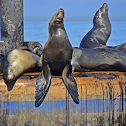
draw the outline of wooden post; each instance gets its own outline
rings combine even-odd
[[[2,43],[0,45],[0,51],[3,55],[4,54],[11,49],[17,48],[18,47],[23,46],[23,38],[24,40],[23,31],[23,0],[1,0],[1,41]]]

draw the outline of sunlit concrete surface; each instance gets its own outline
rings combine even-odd
[[[3,79],[3,74],[0,75],[0,125],[15,126],[19,125],[24,126],[86,126],[84,125],[91,126],[96,126],[103,125],[107,126],[116,125],[125,125],[126,115],[125,117],[126,107],[126,95],[125,97],[126,73],[124,72],[109,72],[97,71],[99,72],[74,73],[73,75],[77,83],[78,90],[79,96],[79,104],[74,103],[65,86],[63,82],[62,77],[52,77],[51,81],[51,85],[43,103],[42,103],[40,107],[36,108],[34,103],[35,99],[35,88],[37,76],[41,73],[27,73],[20,77],[16,82],[12,90],[8,91]]]

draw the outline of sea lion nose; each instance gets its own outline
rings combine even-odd
[[[104,3],[103,6],[108,7],[106,3]]]
[[[13,79],[8,78],[8,81],[11,81]]]
[[[59,13],[58,17],[64,17],[64,10],[61,8],[60,7],[58,11]]]
[[[108,6],[105,2],[101,8],[103,12],[104,11],[108,10]]]

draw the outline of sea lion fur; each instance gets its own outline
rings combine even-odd
[[[63,20],[64,14],[64,10],[60,8],[53,16],[49,24],[49,34],[48,39],[44,47],[43,52],[43,53],[40,59],[41,59],[42,69],[41,73],[37,79],[36,84],[36,91],[35,100],[36,98],[35,105],[37,107],[39,107],[43,101],[49,89],[51,82],[51,75],[58,75],[58,76],[62,75],[64,83],[68,90],[75,103],[79,103],[78,95],[77,86],[75,79],[71,76],[69,69],[70,69],[70,61],[72,57],[72,51],[73,51],[72,47],[70,43],[64,27]]]

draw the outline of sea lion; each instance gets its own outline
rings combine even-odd
[[[25,72],[34,71],[36,71],[37,67],[39,69],[38,63],[40,58],[40,57],[36,55],[29,51],[26,51],[28,50],[24,48],[20,49],[22,48],[18,49],[14,49],[7,52],[4,57],[4,61],[2,62],[4,62],[3,71],[3,77],[6,84],[7,84],[8,90],[11,90],[12,89],[14,84],[19,77]]]
[[[106,43],[110,35],[111,31],[111,26],[108,16],[108,6],[105,2],[103,5],[96,13],[93,20],[93,28],[85,35],[80,44],[80,47],[85,48],[91,48],[102,47],[109,48],[107,47],[106,47]]]
[[[38,42],[24,42],[23,45],[27,47],[35,54],[39,56],[43,55],[42,54],[43,49],[42,45]]]
[[[43,52],[43,53],[40,59],[42,63],[42,69],[41,73],[37,79],[36,82],[36,91],[35,100],[36,98],[35,105],[37,107],[39,107],[43,101],[47,93],[51,83],[51,75],[62,75],[63,80],[69,92],[75,103],[79,103],[77,87],[76,81],[75,81],[74,77],[72,77],[69,71],[70,65],[70,61],[72,57],[72,52],[73,50],[68,38],[67,34],[65,30],[63,22],[64,14],[64,10],[60,8],[53,16],[50,22],[49,23],[49,34],[48,39],[44,47]]]
[[[81,72],[86,70],[84,69],[99,70],[104,70],[102,71],[107,70],[105,71],[109,70],[122,71],[126,71],[126,52],[119,50],[112,49],[108,48],[95,48],[91,49],[85,48],[73,48],[72,60],[71,61],[72,68],[72,72],[74,72],[74,70],[81,71]]]

